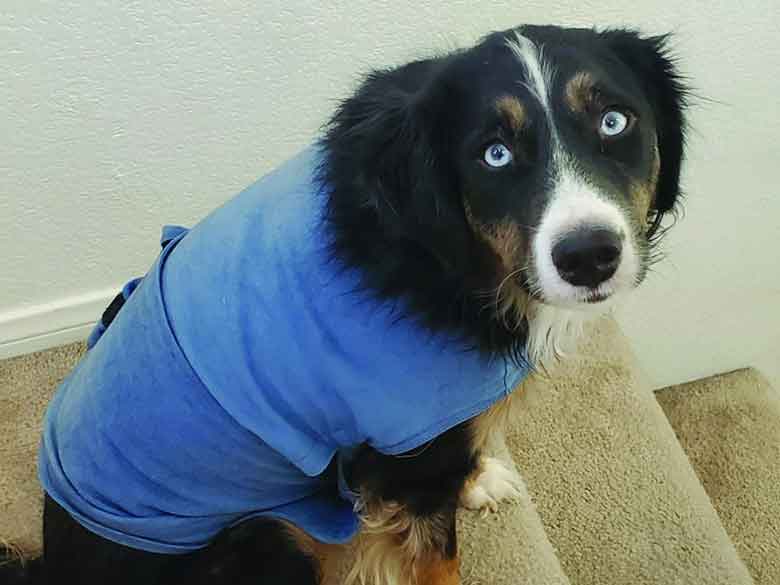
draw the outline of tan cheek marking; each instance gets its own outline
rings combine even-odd
[[[654,154],[653,165],[651,173],[650,186],[650,190],[652,195],[652,199],[649,205],[653,204],[655,201],[660,173],[661,160],[660,159],[660,153],[657,144],[654,147]]]
[[[476,234],[489,244],[494,253],[498,256],[506,273],[518,268],[518,260],[522,260],[523,240],[519,227],[512,221],[506,220],[493,224],[488,224],[481,222],[474,217],[469,204],[465,203],[466,216],[469,223]]]
[[[524,248],[525,243],[518,226],[512,222],[505,221],[495,225],[484,224],[475,219],[468,204],[464,202],[467,219],[476,235],[486,242],[500,262],[502,271],[497,275],[496,289],[492,290],[487,282],[485,288],[491,295],[495,293],[495,299],[485,299],[493,304],[497,313],[508,325],[510,321],[520,323],[527,312],[529,300],[527,292],[517,283],[516,279],[509,277],[512,272],[526,267],[529,261],[529,252]]]
[[[593,90],[595,83],[591,75],[585,72],[579,72],[568,81],[565,87],[564,98],[568,106],[572,111],[579,112],[586,112],[592,104],[593,100]]]
[[[520,131],[524,126],[526,119],[526,111],[524,106],[517,98],[510,96],[503,96],[496,101],[496,108],[499,114],[505,118],[514,131]]]
[[[643,219],[647,217],[654,202],[657,189],[660,170],[660,157],[657,145],[654,149],[654,157],[650,176],[646,182],[635,182],[632,188],[632,195],[638,214],[639,218]]]
[[[482,235],[488,242],[496,253],[501,259],[503,265],[507,272],[516,268],[517,261],[521,254],[523,243],[519,228],[514,222],[508,221],[504,221],[498,224],[482,226]]]

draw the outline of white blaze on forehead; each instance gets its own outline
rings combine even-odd
[[[580,287],[575,287],[561,278],[552,260],[552,248],[567,232],[579,228],[602,227],[612,230],[623,240],[623,253],[616,273],[598,288],[598,292],[611,295],[632,288],[638,272],[639,260],[625,211],[602,194],[599,189],[592,185],[578,167],[572,155],[567,153],[559,137],[551,104],[551,89],[555,71],[545,58],[542,48],[526,37],[516,32],[513,38],[507,40],[507,44],[522,65],[526,75],[524,85],[539,102],[543,109],[551,137],[552,157],[549,170],[552,186],[540,224],[534,236],[532,244],[536,276],[535,285],[546,299],[558,305],[581,306],[589,293]]]
[[[622,241],[623,247],[618,267],[614,275],[598,287],[597,292],[607,295],[628,291],[634,287],[639,271],[639,258],[625,210],[604,196],[583,177],[578,175],[574,169],[564,167],[556,183],[532,244],[538,286],[546,299],[558,305],[576,305],[586,299],[587,293],[582,287],[575,287],[562,279],[553,263],[552,250],[556,243],[568,233],[579,228],[605,228],[615,233]]]
[[[544,362],[551,355],[566,353],[566,342],[577,338],[586,321],[610,309],[621,296],[635,286],[640,264],[635,237],[630,228],[626,210],[604,195],[597,186],[592,184],[576,163],[576,158],[566,151],[558,132],[552,107],[551,92],[555,71],[545,58],[543,48],[516,31],[514,38],[507,39],[507,45],[524,68],[525,78],[521,83],[541,105],[549,129],[551,144],[551,158],[547,171],[551,180],[545,208],[532,240],[532,278],[529,286],[546,302],[533,302],[528,312],[529,336],[526,349],[529,357],[534,363]],[[572,285],[561,277],[553,262],[552,249],[569,232],[577,228],[608,228],[621,238],[623,245],[618,267],[614,274],[594,290]],[[594,293],[609,299],[595,304],[588,304],[588,297]]]
[[[555,239],[567,232],[582,227],[601,226],[610,228],[623,239],[630,234],[625,211],[601,194],[599,190],[593,187],[588,180],[569,165],[566,165],[555,185],[540,226],[540,230],[550,230],[551,239]]]
[[[507,41],[508,45],[523,66],[526,73],[527,80],[524,84],[527,88],[541,104],[548,122],[553,139],[557,144],[557,132],[550,103],[550,88],[554,74],[552,67],[545,61],[542,49],[538,47],[529,39],[516,31],[515,38]]]

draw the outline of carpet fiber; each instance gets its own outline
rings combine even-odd
[[[543,585],[767,585],[780,583],[780,397],[755,370],[743,370],[654,392],[642,378],[628,344],[613,321],[606,320],[591,330],[578,355],[529,380],[518,392],[508,445],[529,488],[522,500],[486,517],[463,510],[459,519],[464,585],[538,584]],[[75,344],[0,362],[0,539],[31,555],[40,549],[41,496],[35,473],[35,459],[42,413],[54,387],[76,363],[84,346]]]

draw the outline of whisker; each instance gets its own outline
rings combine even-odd
[[[513,277],[518,275],[518,274],[528,270],[530,266],[529,264],[522,264],[524,265],[519,265],[512,269],[510,271],[506,277],[504,277],[498,286],[488,289],[484,289],[475,291],[475,294],[482,297],[494,297],[506,283]]]
[[[510,279],[514,277],[523,272],[523,268],[519,268],[515,270],[510,272],[509,272],[505,278],[501,282],[498,286],[496,290],[496,303],[498,304],[501,296],[502,290],[505,285]]]
[[[516,223],[517,226],[528,230],[534,232],[539,232],[540,230],[539,226],[534,226],[526,224]]]

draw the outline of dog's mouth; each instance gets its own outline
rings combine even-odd
[[[528,267],[506,276],[501,285],[504,294],[508,297],[514,296],[518,293],[527,300],[549,306],[589,312],[594,310],[599,311],[611,304],[614,299],[621,296],[620,292],[625,292],[625,283],[620,279],[611,278],[593,287],[579,286],[567,286],[564,294],[555,290],[548,290],[543,281],[539,276],[534,262],[530,262]],[[509,291],[517,291],[513,294]]]
[[[523,286],[528,297],[541,303],[552,306],[559,306],[570,309],[576,309],[577,306],[583,307],[596,306],[609,300],[614,297],[614,292],[602,291],[597,289],[588,291],[579,295],[575,298],[562,302],[546,297],[543,291],[536,290],[531,287]]]
[[[612,295],[608,293],[596,291],[594,291],[587,294],[583,302],[590,304],[596,304],[604,301],[610,298]]]
[[[564,299],[553,294],[549,295],[532,271],[525,271],[515,276],[515,281],[529,299],[546,305],[576,310],[578,307],[582,310],[595,309],[615,298],[622,289],[616,282],[606,282],[592,288],[580,287],[572,287]]]

